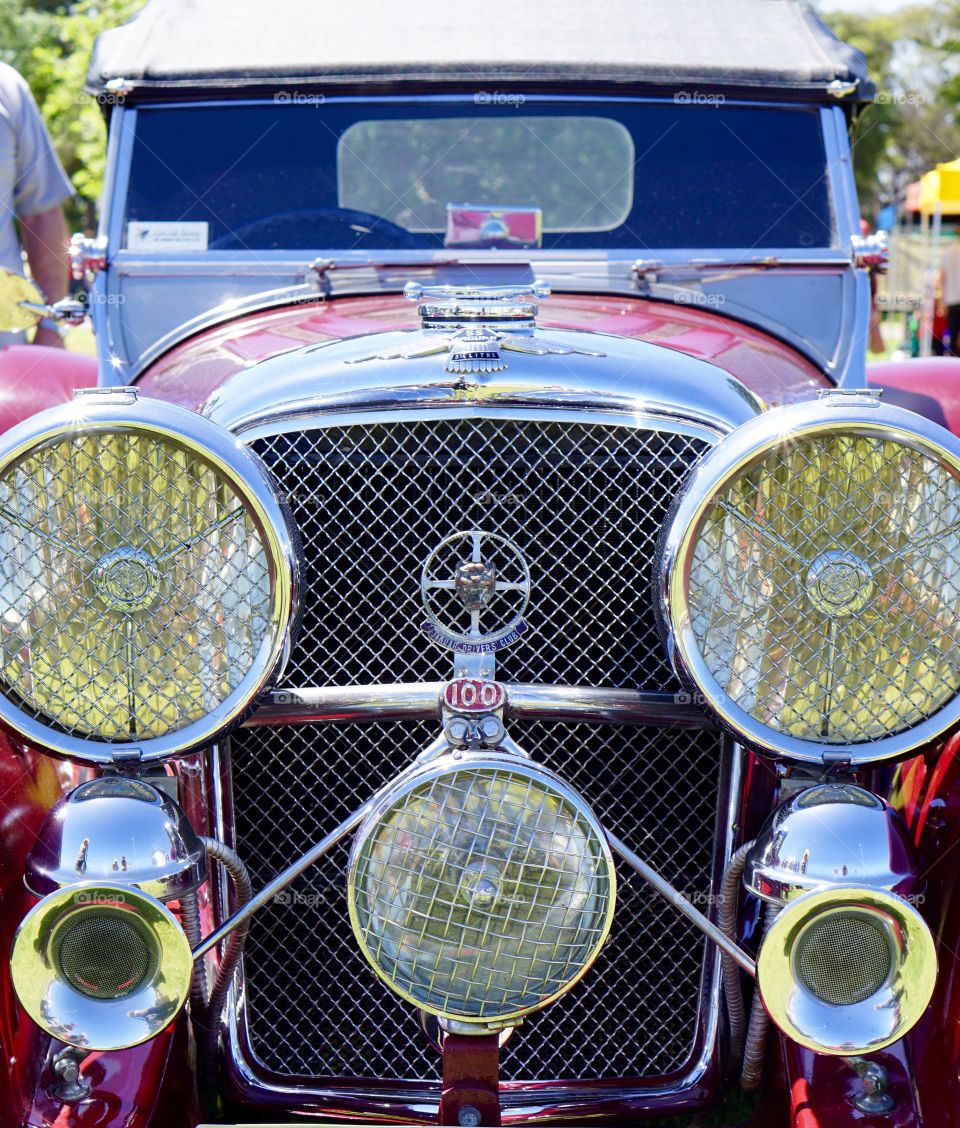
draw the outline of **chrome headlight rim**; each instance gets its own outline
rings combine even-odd
[[[932,998],[937,976],[937,957],[932,933],[918,910],[896,894],[859,885],[841,884],[808,891],[784,907],[763,936],[757,959],[757,984],[766,1010],[779,1029],[797,1043],[820,1054],[850,1056],[882,1050],[905,1035],[920,1019]],[[828,914],[845,913],[872,916],[889,937],[893,952],[900,960],[879,989],[857,1002],[838,1004],[819,999],[800,983],[795,972],[796,948],[814,924]]]
[[[415,765],[403,772],[381,790],[354,837],[347,866],[347,892],[349,920],[360,949],[370,967],[391,992],[418,1009],[446,1021],[463,1025],[460,1029],[496,1030],[508,1027],[556,1002],[580,981],[594,964],[609,936],[615,915],[617,886],[616,872],[612,853],[600,823],[585,800],[566,782],[541,764],[506,753],[469,751],[441,756],[423,765]],[[382,823],[383,815],[418,787],[463,769],[480,771],[515,772],[548,785],[585,820],[593,833],[607,881],[607,896],[602,918],[589,953],[578,970],[555,991],[531,1005],[490,1017],[452,1013],[434,1006],[406,990],[383,970],[366,940],[357,902],[357,875],[365,844]]]
[[[812,741],[781,732],[758,721],[726,694],[707,666],[693,632],[687,582],[696,545],[714,499],[722,489],[785,442],[834,434],[858,435],[898,443],[948,467],[960,482],[960,442],[948,430],[913,412],[884,403],[865,392],[861,395],[830,393],[816,400],[774,409],[740,426],[708,452],[692,473],[668,521],[660,547],[655,576],[655,601],[668,653],[680,677],[731,733],[757,751],[778,759],[817,764],[842,761],[854,767],[903,758],[941,736],[960,722],[960,691],[929,716],[902,731],[873,740],[850,743]]]
[[[23,919],[15,932],[10,959],[11,976],[19,1001],[34,1022],[54,1038],[82,1049],[106,1051],[129,1048],[152,1039],[174,1020],[186,1001],[193,973],[193,957],[188,939],[173,913],[155,898],[122,882],[90,881],[68,886],[40,900]],[[61,972],[53,947],[70,925],[72,916],[131,912],[131,924],[153,944],[148,972],[134,990],[112,998],[95,998],[76,989]]]
[[[198,413],[165,401],[139,396],[134,389],[113,389],[108,392],[87,392],[69,403],[43,411],[12,428],[0,441],[0,475],[7,473],[30,454],[75,435],[135,432],[171,442],[206,463],[229,483],[254,516],[263,540],[273,595],[269,632],[262,642],[255,662],[224,701],[204,716],[172,732],[131,742],[71,734],[24,709],[0,686],[0,719],[28,742],[55,755],[87,764],[108,765],[131,755],[143,764],[161,761],[211,745],[244,720],[281,673],[299,627],[302,564],[299,537],[288,506],[261,460],[235,435]]]

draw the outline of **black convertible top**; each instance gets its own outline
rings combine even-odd
[[[854,102],[872,101],[875,91],[862,55],[837,39],[816,15],[795,0],[483,0],[229,0],[151,0],[134,20],[97,37],[88,77],[88,90],[102,93],[110,82],[135,96],[228,87],[282,90],[299,84],[315,88],[361,84],[385,89],[437,82],[488,90],[491,83],[537,87],[572,80],[687,93],[692,99],[707,90]]]

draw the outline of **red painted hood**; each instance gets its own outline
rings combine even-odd
[[[623,297],[557,294],[539,304],[538,326],[602,332],[654,343],[709,361],[729,373],[773,406],[812,396],[830,382],[814,365],[788,346],[765,333],[701,308]],[[160,358],[137,381],[143,393],[199,409],[211,393],[237,373],[281,353],[322,341],[419,327],[416,309],[398,293],[345,298],[279,308],[230,320],[182,342]]]

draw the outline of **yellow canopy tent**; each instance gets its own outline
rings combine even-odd
[[[960,159],[945,163],[939,164],[920,179],[920,189],[919,210],[924,216],[943,215],[960,215]]]

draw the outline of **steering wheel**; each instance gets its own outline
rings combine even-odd
[[[361,249],[368,247],[395,249],[413,249],[417,245],[412,233],[383,217],[355,209],[335,208],[305,208],[273,213],[259,218],[221,236],[209,244],[209,249],[242,250],[251,242],[254,249],[283,249],[333,246],[352,239],[344,249]],[[271,232],[272,236],[267,242],[256,237]]]

